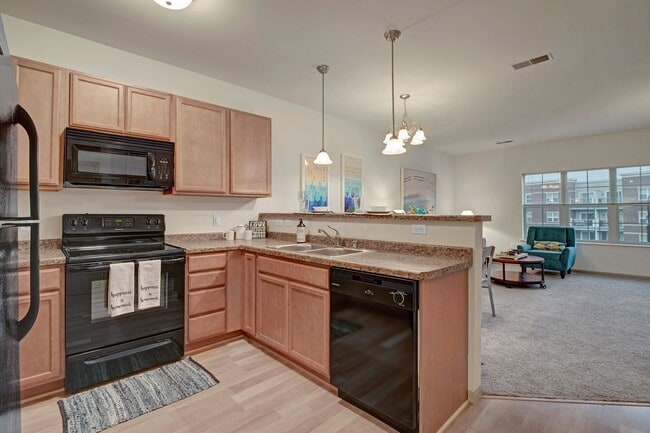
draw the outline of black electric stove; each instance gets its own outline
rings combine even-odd
[[[65,214],[62,219],[62,248],[66,258],[66,303],[65,307],[66,327],[66,391],[72,391],[181,358],[183,354],[184,330],[185,249],[164,243],[165,215],[117,214]],[[137,295],[134,300],[135,312],[113,317],[108,313],[108,287],[111,263],[134,262],[134,293],[137,293],[138,261],[161,260],[160,295],[160,307],[138,310]]]

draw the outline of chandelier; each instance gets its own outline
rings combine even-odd
[[[391,43],[391,95],[392,125],[391,130],[387,133],[383,142],[386,145],[382,152],[384,155],[398,155],[406,152],[405,144],[419,145],[423,143],[426,138],[422,129],[419,124],[410,121],[406,109],[406,100],[411,96],[405,93],[399,97],[404,101],[404,112],[402,118],[402,122],[398,133],[396,133],[395,117],[394,96],[394,44],[401,34],[400,30],[389,30],[384,35],[386,39]]]

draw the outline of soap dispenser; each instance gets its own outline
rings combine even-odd
[[[297,243],[302,243],[306,242],[306,227],[301,218],[297,226]]]

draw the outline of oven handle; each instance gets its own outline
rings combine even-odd
[[[106,262],[103,264],[97,265],[77,264],[68,264],[67,267],[68,271],[91,271],[108,270],[110,266],[110,262]],[[178,263],[181,263],[185,261],[185,256],[171,259],[161,259],[161,265],[166,265]],[[151,260],[155,259],[144,259],[142,260],[134,260],[135,262],[142,261]]]

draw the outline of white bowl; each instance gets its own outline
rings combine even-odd
[[[313,209],[316,212],[326,212],[328,209],[328,207],[326,206],[314,206]]]
[[[375,212],[386,212],[390,211],[390,206],[382,205],[373,205],[375,206],[370,206],[370,211]]]

